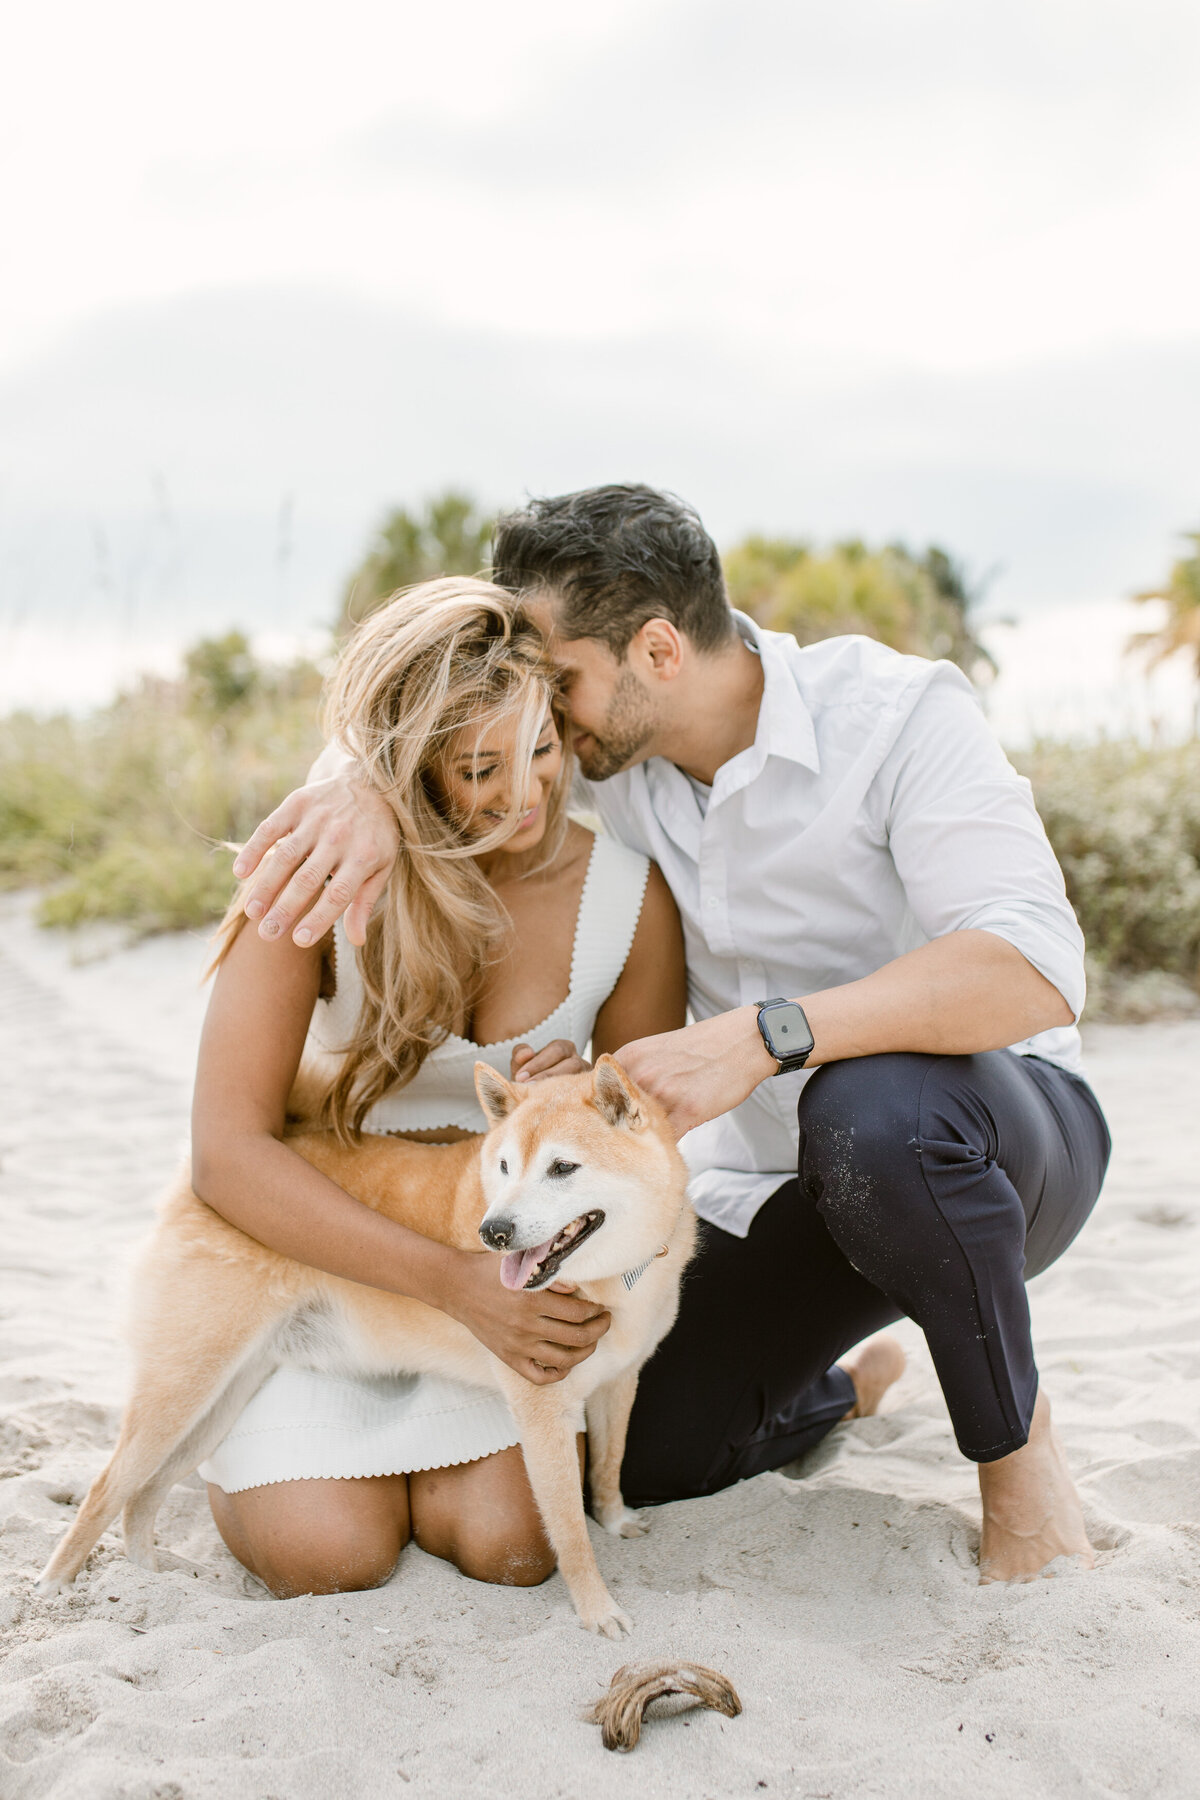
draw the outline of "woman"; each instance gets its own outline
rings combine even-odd
[[[297,1157],[282,1136],[290,1102],[346,1137],[365,1129],[445,1142],[485,1128],[471,1080],[478,1057],[520,1080],[574,1071],[589,1037],[597,1053],[684,1023],[685,979],[680,924],[664,880],[645,858],[568,820],[569,758],[554,681],[539,635],[512,595],[479,581],[444,578],[398,596],[363,625],[344,651],[327,698],[326,734],[348,747],[399,817],[404,851],[360,953],[338,928],[309,949],[244,930],[236,903],[227,919],[200,1050],[193,1116],[193,1183],[199,1196],[248,1235],[307,1265],[428,1302],[466,1325],[483,1344],[532,1381],[547,1381],[591,1353],[609,1320],[562,1283],[538,1294],[511,1293],[500,1284],[497,1259],[448,1249],[372,1212]],[[269,1378],[203,1469],[217,1526],[233,1554],[278,1596],[369,1587],[386,1580],[408,1538],[478,1579],[527,1585],[546,1579],[554,1562],[529,1488],[512,1417],[499,1397],[427,1376],[381,1382],[287,1368]]]

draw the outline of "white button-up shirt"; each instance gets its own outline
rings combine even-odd
[[[763,660],[764,690],[754,743],[718,769],[706,807],[692,782],[673,764],[654,758],[601,783],[580,782],[579,804],[598,814],[609,832],[657,861],[679,906],[685,935],[690,1009],[697,1019],[776,996],[796,998],[866,976],[903,953],[955,930],[986,929],[1011,942],[1063,995],[1077,1019],[1084,1001],[1083,939],[1026,781],[1014,771],[989,729],[969,681],[954,665],[901,655],[863,636],[838,637],[805,647],[738,614],[738,629]],[[795,1103],[809,1072],[769,1078],[737,1109],[686,1135],[681,1147],[693,1171],[692,1196],[699,1215],[741,1236],[764,1200],[795,1172],[798,1138]],[[1078,1068],[1079,1033],[1071,1026],[1047,1031],[1011,1048]]]

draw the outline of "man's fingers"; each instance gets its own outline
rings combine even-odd
[[[309,937],[295,939],[302,946],[323,937],[340,914],[352,908],[346,927],[352,943],[363,944],[371,908],[383,890],[399,849],[399,827],[395,814],[382,796],[345,776],[315,782],[295,791],[258,827],[238,857],[234,871],[244,879],[262,870],[243,906],[249,919],[262,922],[263,935],[273,939],[305,918]],[[268,850],[273,851],[271,863],[264,869],[260,865]],[[324,894],[317,889],[330,879]],[[306,859],[313,866],[303,875]]]
[[[294,820],[290,797],[258,826],[237,856],[233,865],[233,876],[239,880],[245,879],[254,873],[266,852],[293,828]]]
[[[348,862],[335,867],[324,875],[311,903],[307,902],[297,915],[297,927],[293,934],[295,941],[303,947],[320,940],[332,928],[336,921],[360,895],[368,866],[362,863]],[[313,886],[305,877],[305,869],[298,870],[292,886],[299,886],[303,880],[304,888]],[[282,905],[288,901],[290,891],[283,896]]]
[[[347,909],[345,917],[346,936],[351,944],[361,947],[365,944],[368,925],[376,903],[386,887],[389,871],[383,868],[367,880],[359,890],[357,897]]]
[[[243,902],[243,911],[250,921],[262,921],[278,900],[297,867],[307,856],[311,847],[309,840],[296,833],[289,833],[280,838],[268,851],[266,862],[260,866],[258,876]]]
[[[332,871],[328,864],[319,859],[315,849],[295,867],[287,884],[259,925],[259,935],[266,938],[278,938],[303,916],[309,924],[307,914],[316,906],[324,892]]]

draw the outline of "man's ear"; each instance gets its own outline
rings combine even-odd
[[[593,1072],[593,1104],[607,1122],[614,1126],[637,1131],[645,1129],[650,1121],[639,1093],[623,1070],[610,1054],[605,1053],[598,1059]]]
[[[479,1103],[490,1125],[498,1124],[512,1112],[525,1096],[489,1065],[479,1060],[474,1066],[474,1084]]]
[[[683,637],[671,621],[659,618],[654,618],[645,622],[632,641],[631,648],[638,652],[651,679],[666,681],[675,679],[682,670],[685,654]]]

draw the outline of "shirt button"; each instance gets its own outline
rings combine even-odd
[[[714,897],[710,897],[705,900],[705,905],[708,910],[711,910],[716,907],[717,903],[716,899]]]

